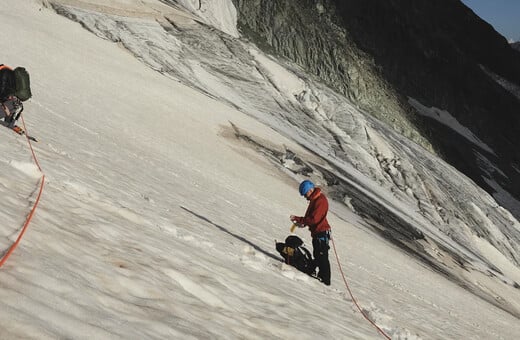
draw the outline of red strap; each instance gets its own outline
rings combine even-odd
[[[6,65],[2,64],[0,64],[0,70],[5,69],[12,70],[12,68]]]

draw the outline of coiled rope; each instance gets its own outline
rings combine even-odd
[[[357,301],[353,295],[341,266],[335,244],[334,240],[331,236],[331,240],[338,265],[341,274],[346,287],[352,300],[361,314],[363,315],[363,317],[371,323],[386,339],[391,340],[391,337],[387,334],[373,321],[369,318],[359,305]]]
[[[30,212],[27,217],[22,229],[18,237],[8,250],[2,257],[0,261],[0,268],[4,264],[16,248],[20,242],[28,227],[33,217],[40,200],[42,194],[45,181],[45,175],[42,170],[39,163],[32,146],[31,141],[27,133],[25,122],[23,116],[21,116],[26,138],[31,151],[34,163],[35,163],[42,175],[40,182],[40,187],[38,195],[34,204]]]

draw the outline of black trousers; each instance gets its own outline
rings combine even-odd
[[[330,285],[331,277],[330,263],[328,257],[330,233],[328,232],[322,232],[315,235],[312,240],[313,248],[314,266],[318,267],[319,271],[317,275],[325,285]]]

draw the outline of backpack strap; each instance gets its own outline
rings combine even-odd
[[[306,258],[310,261],[312,261],[312,256],[309,250],[303,246],[302,246],[300,247],[299,247],[303,252]]]

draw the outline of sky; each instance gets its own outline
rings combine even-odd
[[[13,43],[3,54],[5,64],[26,66],[30,70],[34,98],[25,103],[24,116],[29,133],[40,140],[32,145],[46,179],[42,200],[21,243],[0,270],[0,339],[22,339],[382,339],[381,335],[358,313],[339,273],[342,267],[356,300],[369,318],[394,339],[520,339],[520,322],[505,308],[520,310],[520,298],[511,281],[520,282],[520,271],[503,254],[488,241],[490,236],[506,247],[510,241],[507,226],[520,227],[517,221],[471,181],[437,158],[358,111],[355,106],[325,87],[287,69],[251,45],[231,39],[220,39],[216,31],[180,16],[169,16],[178,29],[149,17],[136,17],[130,1],[105,1],[135,15],[127,17],[66,7],[70,18],[78,18],[85,27],[42,7],[39,1],[2,0],[11,11],[0,11],[0,44]],[[275,249],[275,240],[283,240],[290,232],[290,214],[303,215],[308,203],[298,194],[298,167],[312,170],[316,183],[328,190],[320,173],[332,165],[339,167],[338,181],[358,190],[365,200],[384,207],[389,219],[409,220],[426,235],[423,255],[454,276],[449,280],[374,231],[352,206],[330,199],[329,222],[333,225],[332,284],[330,288],[282,263]],[[0,252],[14,242],[39,189],[42,174],[36,166],[26,139],[0,127]],[[309,92],[319,96],[323,111],[344,110],[348,121],[343,125],[334,116],[308,115],[302,108],[319,105]],[[333,148],[340,140],[356,167],[335,156]],[[469,231],[462,219],[475,220],[484,228],[480,238]],[[429,220],[438,210],[457,224],[444,225],[442,220]],[[310,231],[298,228],[295,233],[310,247]],[[383,174],[374,152],[389,161]],[[438,226],[459,237],[458,242],[444,235]],[[146,0],[160,10],[163,2]],[[237,130],[251,140],[236,138]],[[330,130],[338,134],[338,139],[330,138]],[[456,203],[446,187],[456,193]],[[466,288],[454,283],[463,279]]]
[[[463,0],[464,3],[473,10],[476,14],[489,23],[510,42],[516,41],[520,41],[520,1],[516,0]]]

